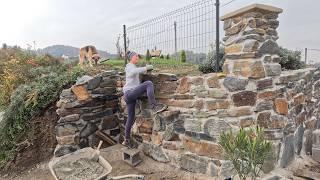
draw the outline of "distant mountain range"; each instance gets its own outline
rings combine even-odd
[[[38,53],[43,54],[49,54],[55,57],[62,57],[62,55],[64,55],[70,57],[77,57],[79,56],[79,52],[80,48],[64,45],[52,45],[54,46],[49,46],[43,49],[39,49],[38,52]],[[115,54],[112,54],[105,51],[99,50],[98,51],[99,55],[103,58],[114,58],[118,55]]]

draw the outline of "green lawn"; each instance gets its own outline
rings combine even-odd
[[[154,59],[152,59],[148,62],[144,59],[140,59],[138,63],[138,66],[143,66],[147,64],[150,64],[154,66],[154,68],[153,72],[158,73],[171,73],[179,75],[194,75],[201,74],[200,70],[199,72],[198,70],[198,66],[193,64],[187,63],[183,63],[177,60],[171,59],[163,59],[158,58]],[[124,70],[124,60],[110,60],[104,63],[108,65],[120,70]]]

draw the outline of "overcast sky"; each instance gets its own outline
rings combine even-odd
[[[118,34],[122,31],[122,24],[131,25],[163,14],[197,1],[198,0],[0,0],[0,15],[1,19],[0,36],[0,43],[6,43],[10,45],[19,45],[25,48],[27,43],[31,44],[35,40],[38,48],[42,48],[50,45],[61,44],[79,47],[89,44],[95,45],[99,49],[111,52],[115,52],[115,47],[114,43]],[[221,15],[253,3],[262,3],[283,8],[284,12],[280,16],[279,38],[278,43],[283,46],[293,49],[314,48],[320,49],[320,17],[319,13],[320,1],[316,0],[237,0],[221,10]],[[231,1],[229,0],[221,0],[221,4]],[[320,52],[316,52],[320,55]]]

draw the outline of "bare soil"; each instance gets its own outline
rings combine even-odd
[[[55,111],[57,109],[53,106],[44,111],[41,115],[30,120],[27,126],[27,133],[23,138],[22,136],[19,144],[18,142],[18,146],[16,150],[17,153],[14,159],[8,163],[4,169],[0,171],[0,175],[11,174],[19,174],[29,170],[41,162],[48,161],[53,155],[54,150],[57,144],[55,134],[55,126],[58,120],[58,116]]]

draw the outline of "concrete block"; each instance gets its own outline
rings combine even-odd
[[[320,147],[318,146],[314,147],[312,147],[312,159],[318,162],[320,162]]]
[[[139,154],[140,152],[140,150],[139,149],[135,149],[123,148],[122,151],[122,155],[123,161],[124,161],[133,166],[137,166],[141,161],[142,163],[142,160]]]

